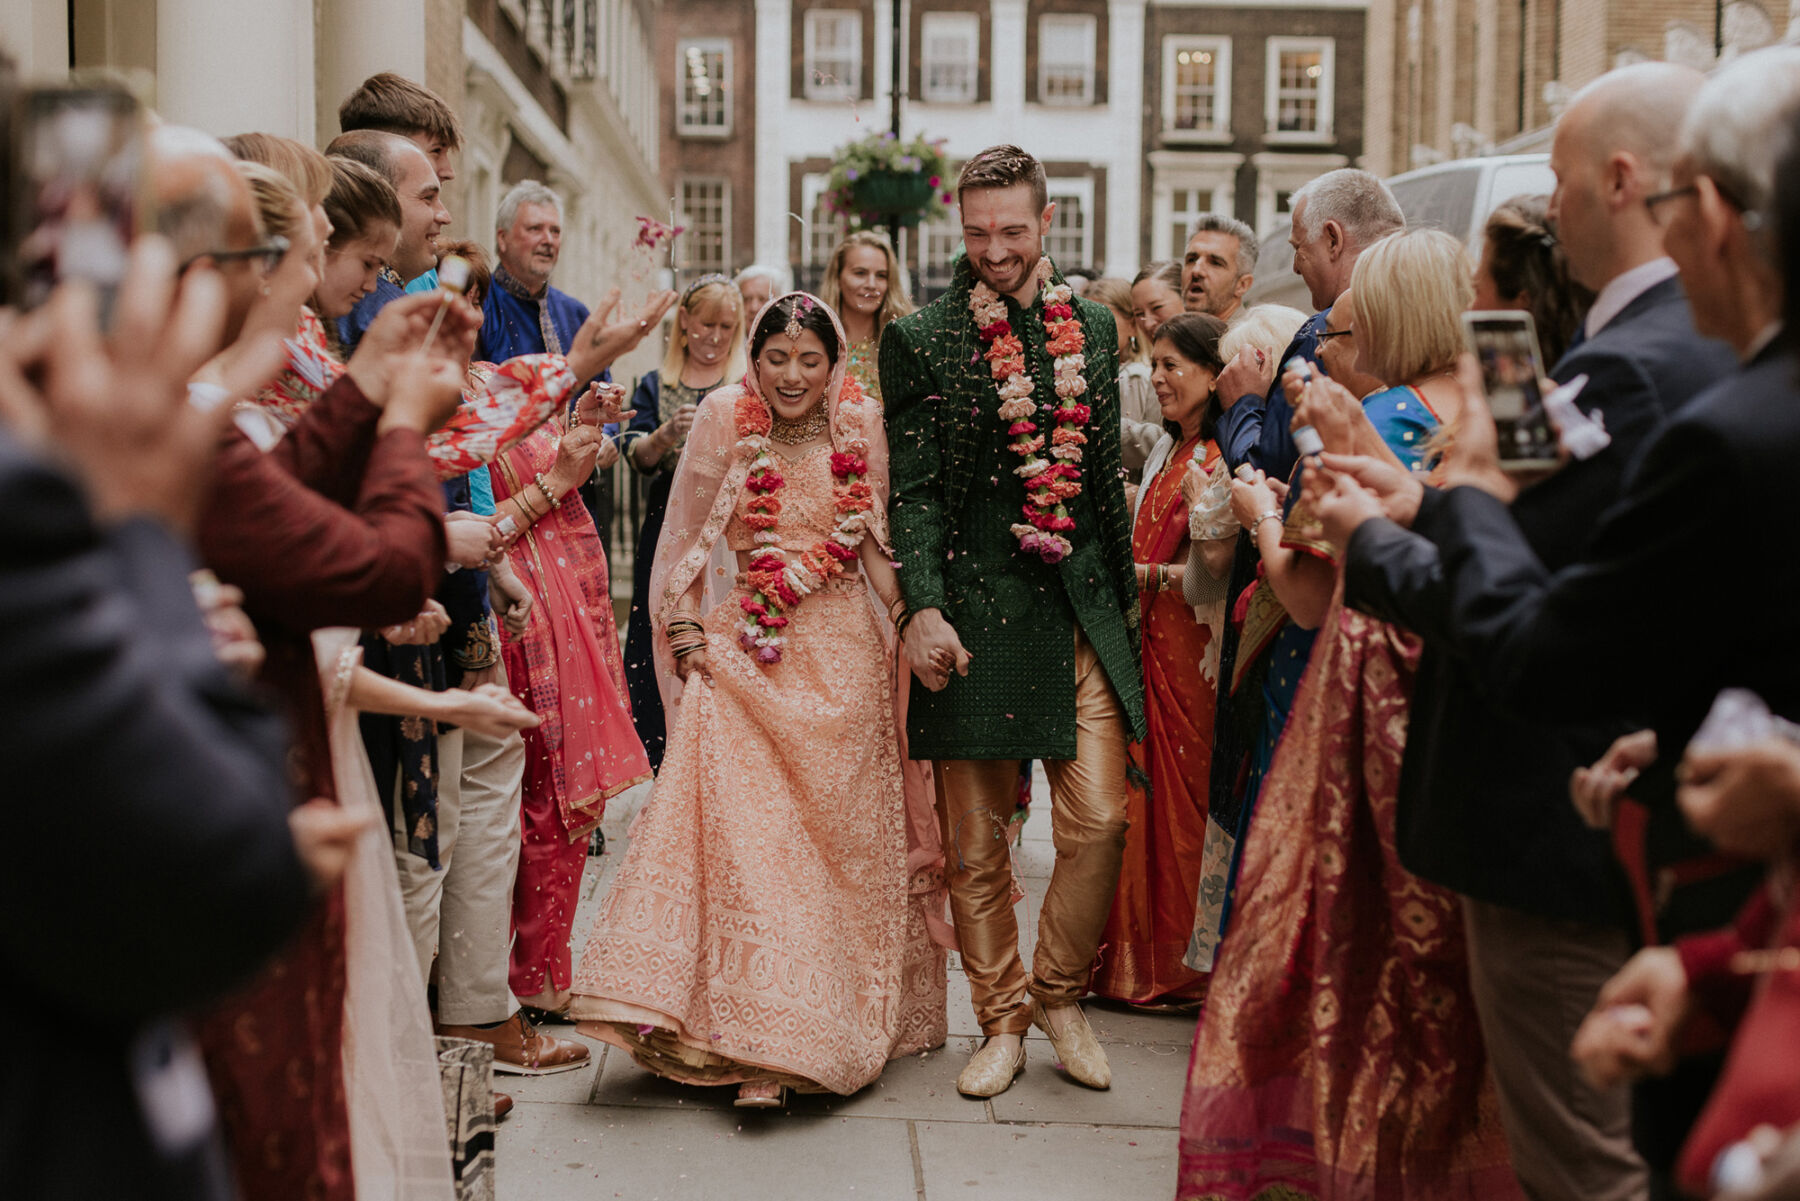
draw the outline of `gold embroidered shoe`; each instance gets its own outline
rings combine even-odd
[[[1021,1038],[1016,1055],[1009,1056],[1005,1049],[991,1036],[973,1055],[959,1076],[956,1083],[957,1090],[964,1095],[979,1098],[989,1098],[1005,1092],[1026,1063],[1025,1041]]]
[[[1069,1027],[1062,1035],[1058,1034],[1041,1002],[1034,999],[1032,1003],[1033,1023],[1049,1037],[1064,1069],[1074,1080],[1089,1087],[1102,1090],[1110,1088],[1110,1067],[1104,1051],[1093,1034],[1079,1005],[1073,1004],[1059,1008],[1073,1011]]]

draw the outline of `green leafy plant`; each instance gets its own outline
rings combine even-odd
[[[828,213],[846,216],[854,228],[878,226],[894,221],[909,226],[945,215],[955,197],[946,184],[950,164],[943,152],[944,139],[931,140],[922,134],[905,141],[886,131],[863,137],[836,149],[823,200]]]

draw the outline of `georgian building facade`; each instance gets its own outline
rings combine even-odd
[[[1146,148],[1144,258],[1179,258],[1194,218],[1207,210],[1237,217],[1265,236],[1285,220],[1291,193],[1322,171],[1360,164],[1365,116],[1363,98],[1368,6],[1351,0],[1287,0],[1254,4],[1204,0],[1156,0],[1148,14],[1144,63],[1147,99],[1143,137]]]
[[[685,233],[678,242],[674,265],[679,278],[761,262],[793,266],[801,282],[814,283],[844,227],[820,203],[835,148],[890,125],[894,0],[667,0],[658,50],[670,66],[665,94],[665,174]],[[940,137],[953,164],[995,141],[1014,141],[1044,159],[1057,211],[1049,249],[1060,266],[1122,272],[1135,270],[1139,254],[1144,0],[910,0],[899,5],[903,136]],[[952,221],[907,231],[901,248],[916,283],[928,294],[944,286],[961,234]]]

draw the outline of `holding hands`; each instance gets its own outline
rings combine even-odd
[[[932,608],[919,611],[906,627],[903,644],[909,667],[930,691],[940,691],[948,685],[951,671],[966,678],[972,656],[963,646],[958,635],[939,609]]]
[[[1676,1059],[1676,1038],[1692,1007],[1686,975],[1678,952],[1671,947],[1653,947],[1640,950],[1601,990],[1595,1005],[1576,1033],[1570,1054],[1593,1087],[1604,1090],[1646,1075],[1667,1073]]]

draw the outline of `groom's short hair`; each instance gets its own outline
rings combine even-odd
[[[984,149],[965,162],[959,175],[957,191],[959,205],[967,189],[993,189],[1011,187],[1022,183],[1031,185],[1035,207],[1040,211],[1048,204],[1047,181],[1043,166],[1035,157],[1014,145],[1002,144]]]

